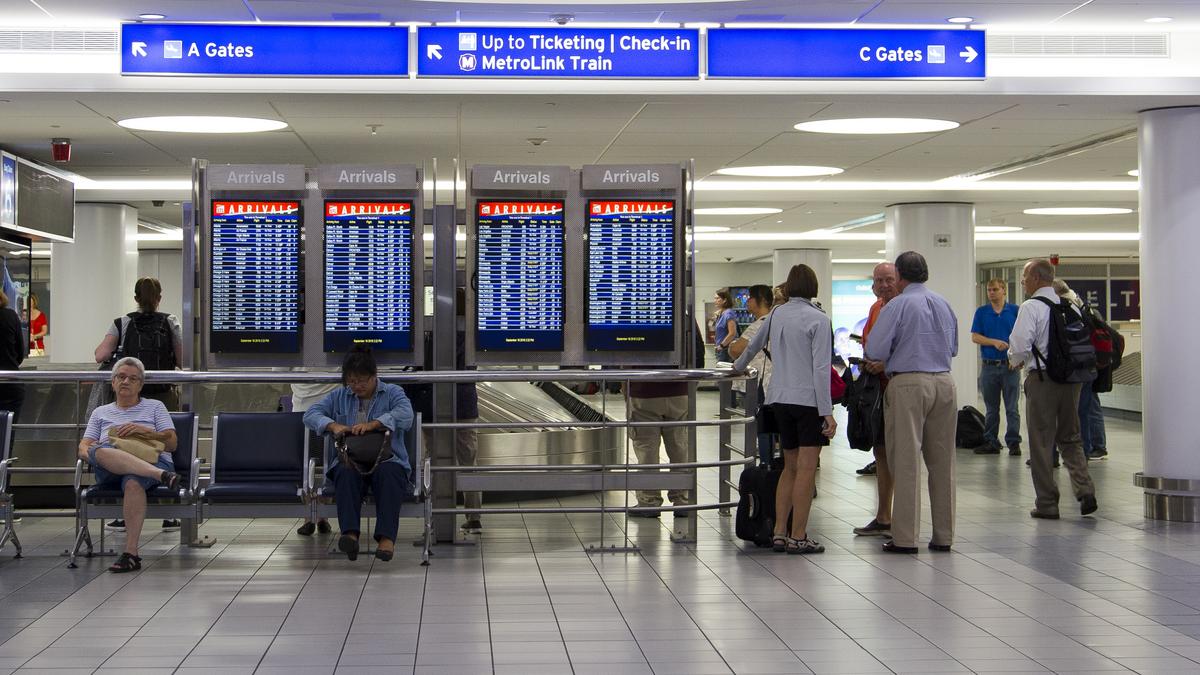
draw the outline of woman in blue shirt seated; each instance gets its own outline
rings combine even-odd
[[[303,418],[305,425],[320,435],[329,434],[336,438],[348,435],[361,435],[384,430],[390,432],[392,456],[378,464],[373,472],[365,475],[354,466],[343,466],[335,454],[325,475],[335,486],[340,532],[338,547],[351,560],[356,560],[359,549],[361,507],[364,495],[368,489],[375,495],[377,515],[374,537],[378,544],[376,557],[387,562],[394,554],[401,503],[412,493],[408,455],[404,442],[405,432],[412,426],[414,415],[410,402],[399,386],[379,381],[375,361],[369,349],[358,346],[346,355],[342,367],[343,387],[330,393],[306,411]]]

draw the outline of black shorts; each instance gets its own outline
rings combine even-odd
[[[795,449],[801,447],[821,447],[829,444],[829,440],[822,433],[824,420],[815,407],[795,404],[773,403],[771,406],[778,426],[781,448],[786,449]]]

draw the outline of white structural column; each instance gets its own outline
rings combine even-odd
[[[137,210],[129,206],[116,204],[78,203],[75,208],[75,243],[53,243],[51,251],[51,288],[52,298],[48,352],[52,362],[86,364],[94,361],[94,350],[115,317],[134,310],[133,289],[137,272]]]
[[[814,270],[818,280],[818,299],[827,314],[832,315],[832,252],[828,249],[778,249],[773,252],[772,281],[771,286],[785,282],[792,267],[798,264],[805,264]]]
[[[1196,188],[1196,177],[1200,169],[1200,107],[1187,107],[1142,111],[1139,120],[1140,227],[1142,355],[1143,437],[1144,472],[1137,479],[1145,489],[1145,516],[1153,518],[1194,522],[1200,521],[1200,447],[1197,443],[1194,420],[1197,413],[1194,371],[1191,364],[1195,350],[1194,338],[1200,330],[1200,313],[1186,309],[1195,305],[1188,281],[1194,274],[1200,254],[1200,192]]]
[[[959,405],[976,405],[978,396],[979,349],[970,341],[970,328],[977,301],[974,233],[975,225],[974,205],[967,203],[910,203],[890,205],[885,211],[886,251],[888,259],[893,261],[900,253],[911,250],[922,254],[928,263],[930,276],[927,287],[945,297],[951,305],[958,319],[959,343],[958,357],[953,360],[952,374],[957,390]]]

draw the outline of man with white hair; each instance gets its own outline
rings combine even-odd
[[[111,386],[115,394],[115,402],[94,409],[78,449],[78,457],[92,466],[97,484],[120,486],[124,494],[122,502],[126,531],[125,550],[109,569],[117,574],[141,569],[141,559],[138,555],[139,538],[146,512],[147,492],[161,483],[171,489],[178,489],[181,477],[175,473],[171,454],[178,442],[169,412],[161,401],[140,397],[145,377],[145,368],[141,361],[131,356],[117,361],[112,370]],[[153,463],[134,454],[150,457],[155,450],[157,454]]]
[[[1052,305],[1058,305],[1060,300],[1053,287],[1055,276],[1054,266],[1047,259],[1032,259],[1024,267],[1021,280],[1028,299],[1021,305],[1009,344],[1010,368],[1018,369],[1025,365],[1029,370],[1024,383],[1027,404],[1026,415],[1030,442],[1032,477],[1036,495],[1032,518],[1059,519],[1059,490],[1053,470],[1052,454],[1055,444],[1069,473],[1074,494],[1080,505],[1081,514],[1086,516],[1096,511],[1098,507],[1093,483],[1088,472],[1079,431],[1078,401],[1081,385],[1077,382],[1055,382],[1046,373],[1052,320]]]

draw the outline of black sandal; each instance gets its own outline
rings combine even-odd
[[[109,567],[109,571],[116,573],[125,573],[135,571],[141,569],[141,557],[133,555],[127,552],[123,552],[113,564]]]
[[[164,470],[160,477],[160,481],[164,486],[173,491],[179,488],[180,482],[180,476],[176,473]]]

